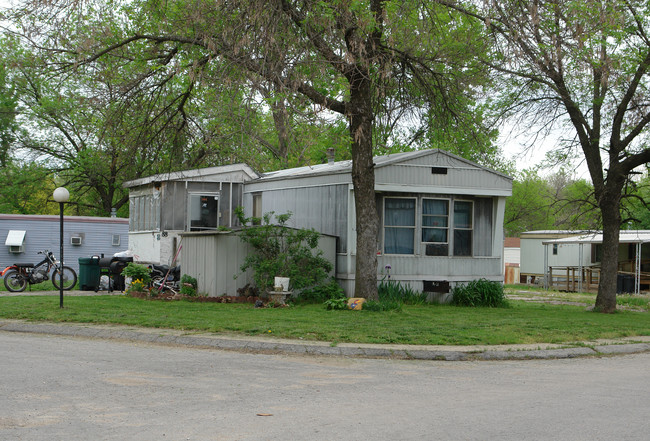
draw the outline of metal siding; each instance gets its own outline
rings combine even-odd
[[[262,192],[263,214],[272,211],[277,215],[292,212],[288,225],[298,228],[312,228],[321,233],[339,237],[339,247],[338,252],[346,252],[347,236],[347,205],[348,185],[338,185],[330,186],[299,188],[292,188]],[[252,207],[247,207],[246,213],[251,213]],[[248,204],[252,204],[252,198],[247,198]]]
[[[241,241],[237,234],[229,233],[205,233],[203,234],[183,234],[183,258],[182,273],[191,275],[197,279],[198,291],[210,296],[231,295],[237,295],[237,290],[243,287],[248,283],[254,285],[252,270],[242,273],[240,269],[247,254],[251,252],[251,247]],[[321,236],[318,247],[323,250],[323,256],[334,264],[336,254],[335,249],[336,238],[329,236]]]
[[[391,278],[402,281],[419,281],[424,280],[466,282],[480,278],[497,279],[502,277],[501,257],[495,257],[475,258],[419,256],[392,256],[384,255],[378,256],[378,277],[382,277],[382,273],[379,269],[384,269],[387,264],[391,264]]]
[[[107,219],[103,222],[99,220],[81,220],[74,217],[64,216],[64,263],[78,271],[79,266],[78,259],[102,254],[109,256],[127,250],[129,245],[128,223],[127,219],[116,221]],[[36,263],[43,258],[36,252],[46,249],[52,250],[56,258],[60,258],[60,226],[58,217],[50,219],[31,219],[27,216],[22,219],[0,219],[0,238],[5,239],[9,230],[26,230],[24,252],[19,254],[9,253],[6,246],[0,247],[0,264],[2,268],[17,263]],[[82,244],[78,246],[69,244],[71,236],[83,236]],[[120,234],[120,246],[111,245],[113,234]]]

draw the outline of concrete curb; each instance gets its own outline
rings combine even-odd
[[[650,352],[650,337],[635,337],[626,339],[558,345],[543,344],[534,345],[481,346],[461,347],[401,345],[345,344],[336,345],[325,342],[309,342],[297,340],[285,340],[265,338],[245,338],[225,336],[216,334],[192,334],[178,330],[85,324],[37,323],[16,320],[0,320],[0,331],[65,336],[80,338],[98,338],[167,345],[174,345],[267,354],[296,354],[320,356],[336,356],[370,358],[431,360],[457,361],[482,360],[564,359],[577,357],[628,354]]]

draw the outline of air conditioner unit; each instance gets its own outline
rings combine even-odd
[[[23,246],[16,245],[13,245],[9,246],[9,252],[12,253],[18,254],[23,252]]]
[[[73,245],[78,246],[82,244],[82,237],[74,236],[70,238],[70,242],[72,246]]]

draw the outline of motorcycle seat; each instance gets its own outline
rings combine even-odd
[[[15,263],[14,265],[18,267],[27,268],[35,267],[33,263]]]

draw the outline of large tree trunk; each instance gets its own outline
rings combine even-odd
[[[350,102],[348,108],[349,128],[352,142],[352,179],[354,187],[354,194],[356,215],[357,245],[356,250],[355,297],[362,297],[373,300],[377,300],[377,256],[378,218],[376,207],[374,166],[373,159],[372,136],[372,124],[373,114],[371,104],[370,85],[367,79],[360,79],[350,86],[351,93]]]
[[[619,237],[621,220],[620,209],[620,189],[617,191],[607,187],[600,199],[600,207],[603,219],[603,235],[601,269],[601,274],[595,306],[596,310],[606,313],[610,313],[616,311],[616,294],[618,270],[618,257]]]

